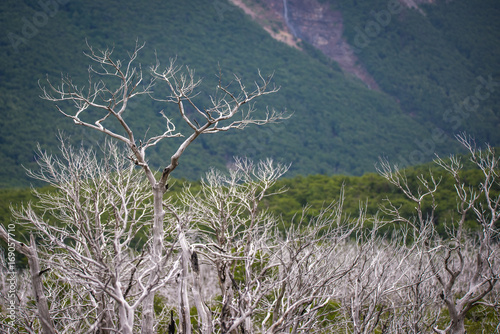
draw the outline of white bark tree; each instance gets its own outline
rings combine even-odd
[[[149,232],[147,260],[149,268],[139,276],[142,293],[132,305],[126,302],[120,275],[138,275],[128,271],[136,266],[122,268],[128,270],[121,272],[113,266],[108,273],[99,261],[105,258],[101,248],[84,247],[83,242],[90,238],[104,238],[104,227],[89,226],[87,231],[60,229],[36,217],[28,207],[19,217],[47,229],[46,237],[69,253],[67,260],[74,260],[71,256],[81,256],[86,252],[86,261],[94,265],[93,271],[75,276],[89,284],[93,284],[120,304],[120,328],[123,333],[132,332],[134,312],[140,305],[142,316],[142,333],[154,333],[154,291],[165,278],[161,273],[169,253],[165,243],[165,226],[164,195],[167,191],[169,175],[178,167],[180,157],[189,145],[200,135],[235,129],[242,129],[251,124],[261,125],[276,122],[287,117],[283,112],[268,111],[263,118],[256,118],[252,103],[256,98],[276,92],[277,88],[271,85],[272,76],[265,78],[260,75],[253,89],[248,89],[239,77],[234,77],[237,86],[235,90],[229,85],[225,86],[220,75],[215,94],[211,98],[211,106],[204,109],[196,105],[196,89],[201,82],[194,77],[194,71],[176,66],[174,60],[162,71],[158,62],[151,69],[152,78],[146,83],[140,65],[135,65],[137,57],[144,45],[137,44],[125,62],[115,58],[111,49],[97,50],[90,46],[87,56],[97,65],[89,68],[89,78],[87,87],[80,87],[68,76],[63,77],[60,85],[54,85],[48,80],[48,87],[42,87],[42,98],[58,103],[68,101],[74,106],[73,110],[57,106],[58,110],[77,124],[100,132],[125,144],[130,161],[142,168],[147,184],[140,184],[143,193],[137,193],[135,200],[139,201],[151,194],[153,199],[152,211],[149,207],[128,208],[129,198],[127,191],[134,192],[132,188],[116,190],[116,201],[109,199],[109,205],[117,205],[113,209],[115,214],[120,215],[118,224],[131,224],[131,218],[137,228],[151,217],[152,225]],[[165,139],[184,136],[176,130],[171,117],[161,112],[165,122],[164,132],[139,141],[132,125],[126,118],[130,101],[140,95],[152,96],[154,85],[164,83],[169,93],[164,97],[155,99],[176,105],[181,119],[188,127],[190,131],[171,157],[162,172],[157,176],[146,157],[147,150]],[[120,253],[119,258],[112,258],[122,264],[143,262],[142,254],[126,256],[124,250],[133,238],[133,228],[119,231],[111,245]],[[60,180],[54,180],[61,188],[66,181],[67,190],[76,192],[69,194],[66,205],[72,205],[79,210],[81,197],[78,189],[71,189],[73,177],[80,177],[81,169],[74,169]],[[68,221],[72,218],[74,224],[86,223],[101,218],[97,204],[94,218],[80,213],[69,217],[55,216]],[[96,178],[95,187],[112,187],[111,181],[101,180],[97,174],[87,176]],[[76,250],[63,241],[68,237],[84,248]],[[186,114],[186,104],[194,109],[200,122]],[[129,217],[130,210],[143,217]],[[113,127],[112,123],[119,124],[119,130]],[[53,177],[44,174],[42,179]],[[77,168],[89,169],[88,165]]]
[[[331,304],[338,287],[336,283],[354,267],[357,257],[343,252],[349,236],[363,224],[361,220],[352,222],[346,221],[342,214],[342,200],[329,206],[307,222],[304,215],[283,232],[278,229],[282,222],[262,208],[262,202],[267,197],[284,191],[272,188],[278,178],[288,170],[286,166],[275,164],[270,160],[254,164],[246,159],[237,159],[228,175],[218,171],[211,171],[203,181],[199,192],[194,193],[188,188],[181,197],[185,210],[174,212],[179,222],[191,222],[190,228],[196,231],[186,243],[186,257],[192,258],[191,275],[186,270],[186,276],[193,277],[192,294],[201,320],[212,316],[212,325],[202,327],[201,333],[217,332],[224,333],[279,333],[283,332],[304,333],[323,332],[329,328],[327,316],[336,310]],[[199,299],[204,295],[196,282],[199,269],[195,262],[213,267],[218,278],[220,302]],[[203,315],[197,305],[211,304],[216,311]]]
[[[357,265],[347,276],[343,281],[343,292],[341,300],[343,305],[347,311],[347,315],[352,324],[352,333],[359,334],[373,333],[377,328],[385,332],[387,325],[386,321],[392,317],[395,310],[401,307],[393,296],[394,292],[400,287],[405,270],[404,265],[405,253],[403,248],[397,246],[397,240],[385,240],[377,236],[378,226],[374,226],[366,235],[360,234],[353,253],[360,255]]]
[[[247,159],[237,159],[228,176],[216,171],[211,171],[203,181],[200,193],[192,193],[188,188],[181,198],[186,211],[178,214],[179,220],[189,221],[198,230],[186,253],[193,261],[211,264],[217,273],[222,300],[219,313],[213,315],[213,326],[202,328],[202,333],[212,333],[215,327],[223,333],[235,333],[240,326],[247,332],[253,332],[253,324],[250,320],[261,300],[269,291],[269,285],[273,278],[272,272],[277,265],[273,259],[275,225],[276,219],[259,209],[259,203],[269,195],[269,189],[288,168],[280,165],[274,166],[272,161],[263,162],[255,166]],[[198,299],[203,294],[198,289],[198,284],[193,284],[193,293],[195,303],[199,305],[207,302]],[[198,275],[198,266],[193,262],[191,268],[194,276]],[[206,318],[197,306],[200,319]]]
[[[436,298],[435,285],[433,279],[433,275],[430,269],[430,260],[427,252],[427,248],[421,246],[432,237],[432,229],[426,228],[430,225],[425,225],[424,229],[404,228],[398,228],[397,232],[399,236],[400,246],[396,248],[402,260],[401,268],[405,268],[401,273],[399,285],[392,291],[390,299],[392,303],[393,309],[390,320],[388,324],[387,332],[392,333],[424,333],[432,331],[432,327],[440,313],[439,306],[436,308]],[[398,240],[398,236],[394,239]]]
[[[54,188],[49,192],[34,191],[38,201],[15,212],[16,221],[27,223],[27,229],[36,235],[40,265],[35,277],[40,280],[40,291],[50,297],[50,307],[46,305],[47,319],[56,323],[52,331],[44,330],[42,313],[38,311],[38,321],[26,321],[22,328],[34,332],[73,332],[130,333],[140,331],[142,306],[147,295],[157,292],[171,305],[176,298],[165,293],[167,286],[178,285],[179,332],[190,333],[196,323],[201,333],[244,333],[261,332],[276,333],[290,330],[296,333],[324,332],[329,329],[328,316],[337,310],[331,304],[339,286],[335,284],[355,266],[357,255],[344,251],[350,235],[362,225],[362,220],[347,222],[342,215],[342,201],[325,208],[319,216],[306,221],[305,215],[282,234],[278,228],[283,222],[261,208],[264,198],[284,190],[271,190],[277,179],[287,170],[287,166],[277,165],[270,160],[255,165],[246,159],[237,160],[229,175],[214,171],[208,174],[198,194],[188,188],[181,194],[179,203],[162,201],[166,212],[164,222],[165,236],[163,242],[166,248],[159,265],[153,260],[152,248],[153,208],[148,183],[115,144],[107,143],[104,147],[103,160],[99,160],[93,152],[82,149],[75,150],[63,141],[61,159],[41,152],[38,161],[41,171],[30,175],[50,184]],[[219,282],[218,293],[206,296],[211,287],[203,286],[200,278],[204,267],[211,267]],[[190,301],[195,304],[198,315],[195,322],[190,315]],[[21,309],[34,313],[27,301]]]
[[[28,260],[30,271],[31,280],[30,281],[34,298],[36,302],[38,318],[40,324],[40,328],[44,334],[56,333],[53,319],[50,315],[50,311],[46,294],[43,287],[42,277],[42,273],[38,251],[33,235],[30,235],[29,246],[17,240],[6,231],[4,227],[0,225],[0,237],[7,243],[9,247],[11,246],[18,252],[24,255]],[[26,303],[25,298],[19,298],[19,291],[10,291],[11,295],[15,295],[19,301]],[[30,317],[23,317],[27,329],[30,329],[29,321],[25,320]],[[9,326],[8,332],[16,330],[15,327]],[[8,299],[6,305],[11,305]]]
[[[147,182],[114,144],[105,144],[102,160],[98,160],[93,152],[80,149],[77,153],[62,140],[61,159],[41,152],[37,161],[41,168],[39,172],[32,172],[32,176],[51,185],[54,189],[49,192],[33,191],[38,200],[35,208],[29,205],[13,213],[17,222],[29,224],[28,230],[37,235],[37,248],[35,252],[34,237],[31,247],[45,269],[57,272],[62,284],[85,287],[80,301],[70,306],[84,310],[82,314],[93,313],[94,322],[87,327],[80,322],[80,328],[96,328],[101,332],[109,332],[118,328],[121,333],[135,333],[135,312],[143,306],[143,301],[173,278],[179,265],[178,261],[172,260],[172,246],[162,239],[166,249],[157,262],[153,260],[151,236],[142,242],[137,237],[151,231],[153,213]],[[42,270],[40,265],[34,267],[30,260],[29,266],[33,277],[39,277]],[[166,236],[175,240],[176,236],[169,224],[165,223]],[[118,311],[118,317],[109,314],[115,307]],[[68,323],[58,321],[59,326],[67,329]],[[37,305],[43,301],[36,292]],[[47,318],[40,313],[40,321]],[[53,306],[52,313],[58,312]],[[27,254],[29,260],[34,256]]]
[[[324,207],[317,216],[307,218],[308,208],[304,209],[301,216],[291,224],[280,241],[280,248],[277,253],[280,265],[279,272],[279,279],[273,290],[273,294],[263,309],[265,318],[269,323],[266,333],[280,333],[284,332],[299,333],[322,333],[329,332],[340,324],[331,320],[332,316],[339,311],[338,297],[343,288],[341,281],[358,265],[359,254],[352,251],[349,240],[363,225],[363,216],[353,219],[344,216],[343,209],[343,189],[338,201]]]
[[[447,160],[437,158],[435,162],[453,177],[456,196],[458,218],[450,217],[448,224],[449,237],[443,240],[433,231],[435,222],[436,194],[440,182],[431,176],[429,180],[422,176],[417,177],[420,184],[419,189],[412,189],[406,175],[386,162],[382,162],[379,171],[381,175],[403,192],[407,197],[415,203],[415,217],[405,217],[398,207],[389,203],[385,211],[392,216],[394,222],[400,222],[412,227],[415,231],[422,232],[429,237],[424,240],[419,237],[420,245],[425,251],[429,260],[430,272],[440,288],[434,295],[439,297],[449,313],[450,321],[444,330],[434,326],[433,330],[437,333],[446,333],[461,334],[465,333],[465,318],[472,308],[478,305],[499,306],[488,302],[487,298],[497,284],[500,277],[500,271],[498,265],[500,249],[497,242],[499,234],[498,223],[500,216],[500,194],[499,159],[494,149],[489,146],[484,150],[477,148],[473,140],[463,135],[457,137],[459,141],[467,150],[470,155],[470,161],[481,173],[481,180],[479,184],[468,184],[463,178],[461,172],[463,165],[460,158],[452,156]],[[472,217],[478,225],[477,237],[466,229],[466,221]],[[427,212],[423,209],[424,201],[431,202],[431,209]]]

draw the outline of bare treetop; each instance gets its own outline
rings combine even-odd
[[[283,112],[268,110],[262,118],[256,117],[253,103],[255,99],[279,91],[272,83],[272,75],[264,78],[259,71],[259,78],[252,89],[248,89],[240,78],[235,76],[233,81],[237,85],[225,84],[220,69],[214,96],[210,97],[209,107],[201,108],[194,99],[200,94],[197,90],[202,80],[195,78],[195,72],[191,68],[176,65],[175,59],[170,59],[168,66],[161,70],[159,59],[151,68],[151,79],[145,81],[141,65],[136,65],[137,58],[144,45],[136,42],[134,49],[124,61],[116,58],[113,53],[113,49],[98,50],[87,44],[89,50],[86,54],[94,64],[88,67],[88,86],[78,87],[69,76],[63,76],[60,85],[55,85],[47,78],[48,87],[42,87],[42,98],[54,102],[68,101],[73,104],[73,112],[57,106],[58,111],[78,124],[103,133],[126,144],[129,149],[128,158],[136,165],[141,166],[149,184],[153,200],[153,220],[150,236],[151,247],[149,262],[155,268],[161,267],[165,256],[164,238],[165,234],[165,216],[163,196],[168,188],[167,180],[170,174],[179,164],[179,159],[188,146],[201,134],[211,134],[232,129],[243,129],[249,124],[263,125],[280,121],[289,117]],[[156,101],[176,106],[182,121],[187,127],[189,133],[181,134],[174,123],[174,117],[162,111],[160,113],[165,122],[161,134],[155,134],[138,141],[132,125],[125,116],[130,111],[128,107],[131,99],[141,95],[146,95]],[[146,150],[163,140],[175,137],[185,137],[175,149],[158,180],[152,170],[146,157]],[[182,276],[179,287],[184,324],[189,323],[188,314],[185,274],[187,270],[188,257],[184,227],[179,221],[177,226],[178,240],[183,249],[182,266]],[[154,290],[147,288],[148,294],[144,295],[142,310],[142,333],[149,334],[153,332],[154,322]],[[153,287],[157,280],[153,274],[147,274],[143,283],[145,287]],[[124,320],[121,324],[122,332],[132,332],[131,324]],[[121,125],[121,132],[110,127],[111,120]],[[201,122],[186,113],[186,107],[192,109]],[[160,96],[162,89],[153,90],[161,84],[166,85],[166,94]],[[94,116],[89,110],[97,110],[99,116]],[[203,312],[205,318],[209,319],[208,312]],[[131,306],[127,312],[131,312],[136,306]],[[202,305],[198,305],[200,310],[204,309]]]
[[[151,79],[145,81],[142,66],[135,64],[140,51],[144,48],[144,44],[136,43],[134,50],[130,53],[126,61],[114,58],[113,49],[97,50],[88,44],[89,51],[85,54],[96,64],[88,69],[88,86],[78,87],[70,76],[63,76],[60,85],[55,85],[47,78],[48,87],[41,86],[43,99],[55,102],[68,101],[73,103],[74,111],[68,111],[59,106],[56,108],[65,116],[72,119],[75,123],[104,133],[127,144],[131,151],[131,159],[149,172],[149,168],[146,158],[146,149],[155,145],[165,139],[175,137],[186,137],[171,157],[166,173],[159,183],[165,183],[167,175],[176,168],[180,157],[187,147],[201,134],[215,133],[232,129],[242,129],[251,124],[260,125],[277,122],[290,117],[283,112],[268,109],[262,118],[255,117],[254,100],[259,97],[277,92],[278,88],[272,82],[273,75],[265,77],[259,72],[259,80],[254,82],[254,87],[250,89],[244,85],[242,79],[235,75],[233,82],[237,85],[224,84],[222,74],[219,69],[218,81],[214,95],[210,96],[210,105],[205,108],[199,107],[194,99],[200,94],[197,90],[202,80],[195,77],[195,72],[192,68],[176,65],[176,59],[170,59],[169,65],[162,69],[159,60],[151,68]],[[164,131],[160,134],[153,135],[138,142],[132,127],[124,118],[130,100],[140,95],[147,95],[156,101],[175,104],[182,119],[191,130],[190,134],[182,134],[178,132],[171,116],[162,111],[160,113],[164,120]],[[83,117],[91,108],[103,111],[103,116],[90,121]],[[106,121],[114,118],[124,130],[123,134],[109,128]],[[160,83],[165,84],[168,93],[164,96],[156,96],[153,88]],[[186,106],[193,108],[202,121],[200,122],[186,113]],[[151,173],[147,172],[151,184],[156,183]],[[233,92],[233,86],[237,86]]]

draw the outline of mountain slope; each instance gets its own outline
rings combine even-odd
[[[496,145],[500,139],[500,112],[498,108],[500,101],[500,21],[500,3],[490,0],[474,1],[466,0],[440,1],[430,4],[421,4],[418,9],[403,9],[392,15],[384,23],[382,13],[387,11],[388,1],[357,2],[347,0],[331,1],[331,4],[343,13],[346,27],[345,34],[347,40],[352,44],[361,43],[357,56],[377,82],[383,91],[397,98],[403,110],[411,115],[420,123],[437,130],[441,130],[450,135],[458,132],[465,131],[475,136],[479,143],[486,141]],[[372,37],[368,36],[371,25],[378,20],[384,24],[379,24],[380,31]]]
[[[248,85],[257,78],[257,68],[264,73],[274,73],[275,82],[282,87],[280,91],[258,102],[257,109],[265,111],[266,106],[293,111],[293,116],[283,124],[201,137],[183,156],[175,177],[199,178],[209,166],[221,167],[231,161],[233,155],[246,155],[255,159],[271,157],[293,165],[289,176],[300,174],[332,173],[359,174],[372,170],[378,156],[385,155],[397,162],[412,163],[420,145],[433,136],[433,129],[401,107],[396,98],[386,93],[368,89],[360,80],[345,75],[338,66],[305,45],[302,51],[275,40],[240,9],[228,2],[192,0],[181,2],[156,0],[144,3],[113,0],[104,2],[75,0],[47,9],[35,1],[18,1],[8,0],[0,4],[0,22],[3,33],[0,37],[0,156],[5,166],[0,172],[0,187],[28,185],[21,165],[33,168],[36,143],[55,152],[57,131],[61,129],[71,136],[74,143],[84,139],[87,146],[98,143],[101,137],[76,126],[57,112],[52,104],[39,99],[40,92],[36,82],[48,75],[55,82],[63,71],[85,85],[88,60],[83,54],[86,48],[85,39],[98,48],[113,44],[116,52],[124,57],[138,39],[147,43],[139,60],[145,69],[155,62],[154,51],[165,65],[170,57],[177,57],[178,64],[188,64],[205,81],[200,89],[213,92],[219,65],[228,80],[233,72],[244,77]],[[136,132],[160,131],[159,111],[176,112],[170,107],[146,99],[130,105]],[[172,151],[175,141],[168,141],[150,153],[150,159],[160,168]],[[448,132],[432,148],[432,152],[446,153],[455,150]],[[206,93],[199,96],[201,106],[209,101]],[[426,154],[423,160],[430,160],[433,154]],[[30,34],[29,25],[38,24]]]
[[[260,1],[248,1],[246,6],[256,8],[262,6],[267,8],[253,11],[270,16],[267,12],[273,12],[276,26],[296,36],[295,43],[301,39],[322,51],[327,56],[339,63],[343,70],[358,77],[373,89],[380,90],[396,98],[404,111],[436,133],[432,146],[440,146],[439,133],[451,135],[463,131],[471,133],[479,140],[497,144],[500,139],[500,120],[498,111],[500,78],[499,72],[500,64],[500,4],[494,0],[476,2],[468,0],[438,1],[421,0],[417,1],[380,0],[368,1],[336,0],[325,1],[313,0],[269,0],[264,3]],[[269,20],[264,20],[257,15],[256,21],[265,26],[270,26]],[[422,156],[432,154],[433,149],[420,151]],[[413,164],[423,159],[414,159]]]

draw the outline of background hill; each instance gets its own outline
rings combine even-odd
[[[418,164],[432,159],[434,151],[443,154],[457,150],[452,136],[459,131],[465,131],[496,146],[500,141],[498,102],[500,97],[499,74],[499,4],[494,1],[457,0],[412,8],[403,7],[379,33],[370,37],[367,46],[356,49],[357,60],[377,82],[379,89],[369,89],[363,81],[348,73],[305,39],[297,39],[300,50],[273,39],[261,26],[233,4],[222,0],[154,1],[86,1],[80,0],[43,2],[5,0],[0,5],[0,131],[1,187],[20,187],[28,185],[22,166],[33,167],[36,143],[56,153],[58,129],[64,130],[76,142],[83,139],[86,145],[96,144],[103,138],[76,126],[57,112],[52,104],[39,99],[38,81],[49,75],[54,82],[63,73],[69,73],[77,82],[85,83],[89,61],[83,53],[86,49],[85,41],[96,47],[114,46],[115,52],[122,55],[133,48],[136,39],[147,42],[139,60],[145,69],[155,62],[154,51],[164,65],[174,56],[179,64],[190,65],[204,81],[201,89],[210,93],[214,90],[219,64],[228,79],[235,72],[249,83],[258,78],[257,69],[265,73],[274,73],[275,82],[283,88],[260,102],[255,106],[264,112],[266,105],[291,111],[294,115],[283,124],[200,138],[183,156],[174,176],[197,179],[211,166],[222,167],[236,155],[258,159],[268,157],[293,164],[288,176],[300,174],[339,174],[358,175],[372,171],[378,156],[384,155],[401,164]],[[388,1],[324,1],[331,9],[341,13],[343,25],[342,39],[355,48],[358,31],[377,19],[369,12],[387,9]],[[137,132],[159,131],[159,110],[174,111],[156,102],[141,100],[131,106]],[[150,159],[161,166],[173,146],[170,141],[151,152]],[[201,94],[199,100],[201,105],[207,102],[208,94]],[[481,99],[474,100],[477,91]]]

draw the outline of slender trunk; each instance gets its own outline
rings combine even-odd
[[[154,217],[152,233],[153,242],[152,243],[152,260],[157,269],[151,275],[148,284],[150,286],[154,284],[154,281],[158,279],[158,273],[162,253],[163,249],[163,241],[164,233],[163,222],[165,213],[163,209],[163,195],[166,189],[158,184],[153,187],[154,209]],[[144,300],[143,305],[143,314],[141,330],[141,334],[153,334],[154,318],[154,294],[150,293]]]
[[[353,323],[353,332],[357,334],[361,334],[361,329],[360,312],[361,306],[359,300],[358,287],[358,283],[357,281],[355,287],[354,296],[352,300],[351,298],[351,315]]]
[[[452,319],[452,323],[450,329],[450,334],[464,334],[466,333],[465,329],[465,325],[464,323],[465,317],[459,317],[455,319]]]
[[[220,285],[222,293],[222,308],[220,317],[221,329],[222,334],[229,333],[229,330],[232,326],[234,320],[236,316],[236,313],[232,304],[234,299],[234,292],[232,276],[229,265],[224,260],[220,259],[217,264],[217,267]],[[234,330],[233,333],[237,333]]]
[[[191,334],[190,308],[187,290],[187,285],[190,256],[189,247],[183,231],[181,226],[179,226],[179,242],[181,246],[182,250],[182,268],[178,283],[179,303],[179,326],[183,334]]]
[[[34,237],[30,234],[30,245],[29,247],[23,243],[11,238],[9,233],[0,224],[0,238],[4,240],[9,246],[13,246],[17,252],[21,253],[27,257],[31,275],[33,292],[38,310],[38,315],[42,328],[43,334],[54,334],[56,333],[54,324],[50,315],[47,299],[44,293],[43,284],[41,276],[41,270]]]
[[[278,319],[280,315],[280,312],[281,306],[285,292],[286,287],[286,283],[284,280],[281,286],[279,295],[276,300],[276,303],[273,310],[273,316],[272,321],[273,323],[277,322]]]
[[[197,254],[194,250],[191,255],[191,263],[193,275],[193,287],[192,289],[193,297],[198,314],[201,321],[201,334],[209,334],[213,333],[212,319],[211,314],[209,309],[203,301],[202,294],[202,289],[200,283],[200,271]]]
[[[291,333],[293,334],[297,334],[298,327],[299,323],[296,319],[294,322],[294,323]]]
[[[135,313],[133,309],[124,303],[123,303],[119,305],[119,311],[120,331],[118,331],[122,334],[133,334],[134,313]]]
[[[32,279],[33,291],[35,298],[37,306],[39,319],[41,323],[43,332],[45,334],[56,334],[54,324],[50,316],[49,308],[47,300],[43,290],[43,283],[40,274],[41,271],[35,241],[33,235],[30,235],[30,250],[29,255],[25,253],[27,255]]]
[[[97,295],[98,303],[98,311],[97,313],[100,318],[98,328],[98,333],[101,334],[110,334],[112,330],[113,326],[109,310],[107,307],[106,303],[106,299],[104,293],[100,293]]]
[[[245,333],[252,334],[254,333],[253,328],[253,324],[252,319],[249,315],[245,320],[244,325],[245,323]]]
[[[153,319],[154,312],[153,314],[154,308],[154,294],[151,294],[145,298],[143,304],[143,311],[142,318],[141,333],[144,334],[153,334],[153,330],[154,318]]]

